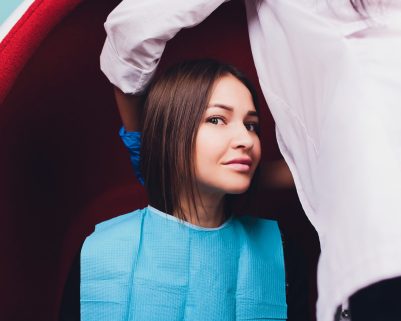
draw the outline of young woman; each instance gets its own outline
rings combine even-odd
[[[275,221],[235,215],[232,206],[235,197],[249,189],[261,155],[258,127],[259,120],[256,95],[248,80],[234,67],[211,60],[198,60],[177,64],[160,77],[151,88],[145,104],[143,134],[141,153],[141,170],[149,200],[149,207],[100,223],[93,234],[87,238],[82,248],[80,262],[81,269],[67,284],[61,311],[61,320],[192,320],[287,320],[287,305],[290,320],[308,320],[305,285],[286,288],[286,281],[291,283],[295,273],[299,281],[302,276],[296,272],[285,272],[283,246],[279,229]],[[140,144],[138,134],[123,133],[123,140],[135,156]],[[287,265],[297,268],[297,263],[289,261],[286,256]],[[76,290],[80,278],[80,295]]]

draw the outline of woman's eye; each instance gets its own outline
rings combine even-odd
[[[211,123],[215,125],[220,125],[224,124],[224,120],[220,117],[211,117],[209,118],[208,118],[207,122]]]
[[[258,132],[259,127],[257,123],[248,123],[244,125],[246,126],[244,127],[246,127],[248,131],[257,132]]]

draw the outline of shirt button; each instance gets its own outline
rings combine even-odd
[[[341,313],[342,318],[347,319],[351,318],[350,317],[350,311],[348,309],[344,309]]]

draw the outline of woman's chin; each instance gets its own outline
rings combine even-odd
[[[227,188],[226,193],[229,194],[242,194],[246,192],[249,188],[250,186],[250,182],[247,183],[239,185],[236,185],[229,188]]]

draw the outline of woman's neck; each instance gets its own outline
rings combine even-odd
[[[211,194],[209,195],[203,195],[198,198],[195,203],[196,209],[187,201],[183,201],[181,202],[183,213],[185,217],[185,220],[192,224],[200,226],[209,228],[218,227],[223,224],[226,219],[226,216],[224,210],[224,195],[215,195]]]

